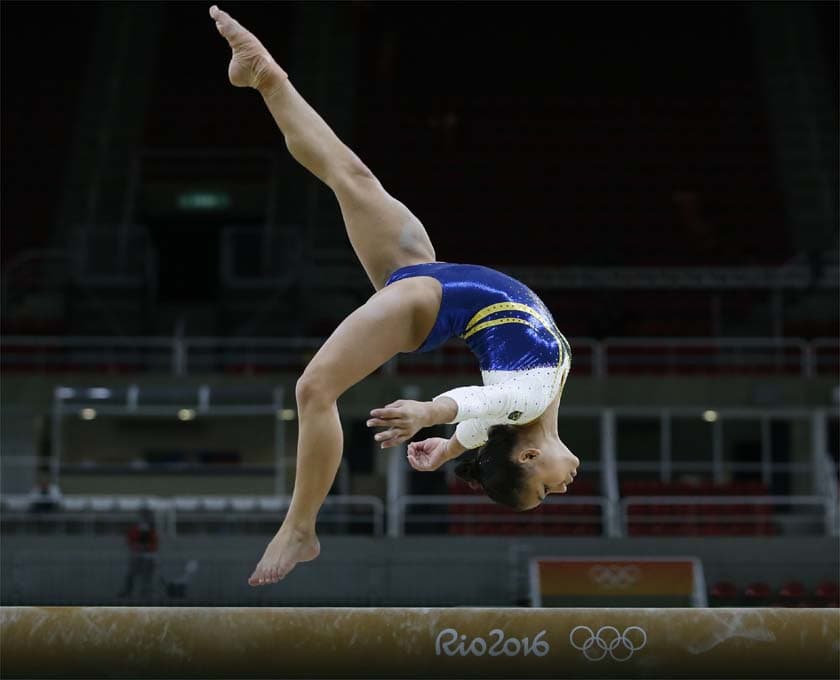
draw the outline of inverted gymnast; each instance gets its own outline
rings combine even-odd
[[[256,88],[284,136],[288,150],[296,160],[333,190],[339,204],[350,242],[376,292],[341,323],[314,356],[296,383],[299,430],[295,486],[288,513],[248,581],[251,586],[273,583],[285,577],[297,563],[314,559],[321,552],[315,530],[317,514],[333,483],[341,458],[344,439],[336,403],[339,396],[399,353],[431,351],[456,335],[464,340],[478,359],[484,385],[455,388],[427,401],[399,400],[371,411],[367,426],[381,429],[373,438],[385,449],[411,439],[421,429],[440,424],[458,423],[452,438],[430,438],[407,445],[408,462],[415,471],[432,471],[469,450],[477,450],[456,467],[456,474],[495,501],[522,511],[537,507],[551,492],[564,493],[576,474],[579,461],[559,439],[557,425],[559,403],[571,362],[570,348],[543,302],[521,282],[483,266],[439,262],[423,224],[400,202],[388,194],[370,170],[335,134],[294,88],[287,75],[255,36],[214,4],[209,14],[233,51],[227,75],[234,86]]]

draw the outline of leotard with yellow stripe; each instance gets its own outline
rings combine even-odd
[[[442,299],[435,326],[417,352],[432,351],[454,336],[463,339],[478,360],[484,385],[461,387],[437,395],[436,399],[446,395],[458,404],[456,437],[466,448],[475,448],[486,442],[488,429],[497,424],[524,424],[540,416],[563,388],[571,365],[571,353],[568,342],[558,329],[550,312],[536,294],[518,280],[490,268],[478,265],[433,262],[399,268],[389,278],[386,285],[402,279],[425,276],[438,280],[442,288]]]

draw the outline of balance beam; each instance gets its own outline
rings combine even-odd
[[[3,678],[491,678],[836,678],[840,667],[840,609],[572,609],[414,608],[271,608],[7,607],[0,609],[0,645]]]

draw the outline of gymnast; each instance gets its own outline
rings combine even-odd
[[[401,202],[390,196],[366,165],[343,143],[294,88],[287,75],[255,36],[214,4],[209,14],[233,51],[227,74],[233,86],[257,89],[283,135],[291,156],[328,186],[336,195],[350,242],[375,290],[367,302],[344,319],[311,360],[295,385],[299,427],[295,484],[289,511],[248,581],[253,586],[275,583],[286,576],[297,563],[315,559],[321,551],[315,530],[317,514],[333,483],[342,456],[343,440],[337,398],[399,353],[431,351],[455,335],[463,339],[478,360],[484,385],[455,388],[428,401],[398,400],[371,411],[367,426],[382,429],[373,437],[383,449],[406,442],[424,427],[458,423],[452,438],[432,438],[407,444],[407,459],[413,470],[432,471],[470,450],[455,469],[458,476],[496,501],[521,511],[536,508],[550,492],[564,493],[576,474],[579,460],[558,438],[558,406],[571,363],[570,347],[543,302],[523,283],[484,266],[439,262],[424,226]]]

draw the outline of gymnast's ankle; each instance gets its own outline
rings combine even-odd
[[[280,528],[279,532],[288,534],[297,540],[308,541],[316,538],[316,532],[314,523],[307,522],[290,519],[287,516]]]
[[[259,79],[255,87],[260,93],[265,100],[267,100],[279,93],[284,87],[288,81],[288,74],[280,67],[275,64],[259,75]]]

